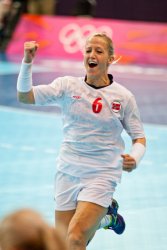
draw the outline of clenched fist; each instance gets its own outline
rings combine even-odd
[[[24,45],[24,62],[27,63],[31,63],[35,56],[37,50],[39,46],[39,44],[35,41],[27,41],[29,42],[25,42]]]
[[[125,155],[121,155],[123,159],[123,170],[129,172],[134,171],[132,170],[136,169],[136,163],[135,159],[128,154],[123,154]]]

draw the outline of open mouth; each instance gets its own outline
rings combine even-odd
[[[88,64],[90,68],[93,68],[97,66],[97,63],[93,61],[90,61]]]

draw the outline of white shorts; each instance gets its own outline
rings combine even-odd
[[[79,201],[86,201],[94,203],[102,206],[106,208],[111,204],[111,199],[112,201],[114,190],[115,192],[116,183],[110,180],[106,180],[106,179],[100,177],[96,178],[91,178],[91,176],[88,177],[90,178],[85,178],[75,177],[59,171],[56,173],[55,182],[55,196],[54,196],[56,203],[56,207],[54,208],[58,211],[65,211],[72,210],[76,209],[77,203]]]

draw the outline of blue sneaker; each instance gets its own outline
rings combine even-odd
[[[108,229],[112,230],[117,234],[122,234],[124,232],[125,228],[125,222],[123,218],[120,214],[117,213],[119,207],[117,201],[113,199],[112,202],[111,206],[109,206],[108,210],[107,215],[111,215],[112,219],[111,225],[110,223],[108,226],[104,227],[104,229]]]

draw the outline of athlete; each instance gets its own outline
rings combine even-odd
[[[24,55],[17,83],[18,98],[20,102],[37,105],[55,105],[61,107],[63,122],[63,132],[64,136],[57,161],[57,170],[55,184],[55,202],[56,200],[55,216],[56,226],[63,224],[66,229],[68,246],[70,250],[85,250],[87,245],[94,235],[97,229],[102,228],[111,229],[118,234],[123,234],[125,227],[125,222],[122,216],[117,213],[118,208],[118,204],[113,198],[116,186],[121,181],[122,170],[130,172],[135,169],[145,153],[145,148],[146,140],[137,105],[133,94],[123,86],[113,80],[113,76],[107,72],[109,67],[115,60],[112,40],[106,34],[100,33],[95,33],[86,40],[84,52],[84,64],[86,71],[86,77],[74,77],[70,76],[60,77],[54,80],[49,84],[33,86],[32,81],[32,64],[39,46],[36,41],[25,42],[24,47]],[[124,154],[124,144],[121,134],[124,128],[132,140],[132,146],[129,154]]]

